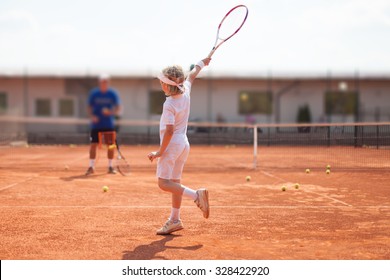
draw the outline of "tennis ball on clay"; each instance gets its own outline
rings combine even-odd
[[[247,175],[249,176],[246,176],[246,180],[248,183],[251,179],[251,176]]]
[[[326,174],[330,174],[330,170],[328,168],[326,171]]]
[[[286,186],[282,186],[281,190],[284,191],[286,191],[287,187],[286,189]]]
[[[306,169],[305,171],[308,175],[310,173],[310,169]]]
[[[299,185],[300,187],[299,183],[295,183],[294,185],[295,189],[299,189]]]
[[[332,168],[330,167],[332,166],[328,164],[326,167],[328,169]]]
[[[108,186],[103,186],[102,190],[103,188],[103,192],[107,192],[109,190]]]

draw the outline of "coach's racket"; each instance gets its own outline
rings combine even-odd
[[[219,47],[225,42],[235,35],[241,28],[244,24],[247,18],[248,14],[248,8],[244,5],[238,5],[231,9],[224,17],[220,23],[217,30],[216,40],[212,49],[208,56],[210,58]]]
[[[127,176],[129,175],[131,170],[129,165],[126,159],[121,152],[120,148],[116,139],[115,143],[116,141],[117,152],[118,152],[116,164],[117,165],[117,169],[123,176]]]

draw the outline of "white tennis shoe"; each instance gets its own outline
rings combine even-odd
[[[204,218],[206,218],[206,220],[209,216],[209,201],[208,190],[203,188],[196,191],[197,195],[197,199],[194,201],[198,207],[202,210]]]
[[[184,229],[183,225],[181,221],[182,220],[171,221],[173,220],[168,219],[168,221],[164,224],[162,228],[161,228],[157,231],[157,235],[167,235],[173,232],[178,231]]]

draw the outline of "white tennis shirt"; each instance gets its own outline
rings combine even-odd
[[[183,94],[167,97],[163,105],[163,110],[160,121],[160,143],[161,145],[166,129],[166,125],[174,125],[174,130],[172,138],[170,143],[184,143],[188,142],[187,134],[187,130],[188,122],[190,111],[190,93],[192,84],[187,79],[183,84],[184,90]]]

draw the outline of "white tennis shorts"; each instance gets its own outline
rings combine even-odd
[[[157,166],[157,170],[156,174],[158,178],[165,179],[169,179],[180,180],[181,178],[184,166],[189,154],[190,148],[188,141],[187,143],[170,143],[166,150],[163,154],[158,160]]]

